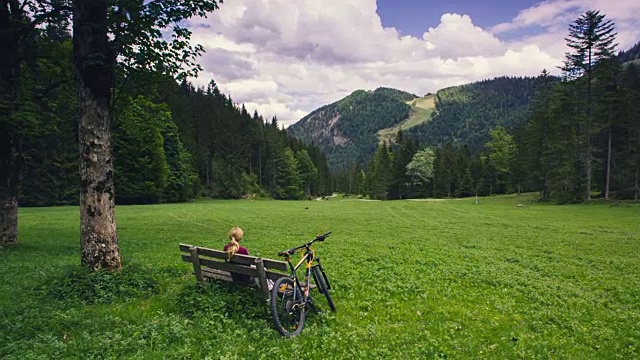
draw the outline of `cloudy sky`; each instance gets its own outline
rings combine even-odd
[[[640,0],[551,0],[542,2],[526,0],[277,0],[225,0],[220,9],[205,19],[192,19],[188,25],[193,30],[193,41],[204,46],[207,52],[200,60],[204,70],[193,83],[204,86],[213,78],[224,93],[230,94],[235,102],[244,104],[251,113],[255,109],[266,118],[277,116],[279,123],[288,126],[320,106],[336,101],[357,89],[374,89],[381,86],[397,88],[420,95],[446,87],[498,76],[535,76],[544,68],[556,74],[566,51],[564,40],[569,23],[589,9],[599,9],[615,22],[618,35],[619,50],[627,49],[640,39]]]

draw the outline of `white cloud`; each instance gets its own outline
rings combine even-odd
[[[619,44],[618,50],[626,50],[640,39],[640,29],[638,17],[640,13],[640,1],[634,0],[617,0],[613,1],[591,0],[547,0],[527,9],[520,11],[516,17],[510,22],[498,24],[490,29],[493,34],[504,34],[521,29],[542,28],[538,34],[524,38],[521,42],[535,43],[543,47],[555,56],[562,56],[566,50],[563,40],[567,33],[567,27],[575,19],[589,10],[598,10],[607,17],[604,19],[614,21],[618,33],[617,40]]]
[[[195,82],[203,85],[214,79],[222,91],[230,94],[235,102],[245,103],[248,111],[256,110],[266,118],[277,116],[281,124],[289,125],[316,108],[339,99],[358,89],[374,89],[380,86],[394,87],[421,95],[445,87],[502,75],[536,75],[544,68],[555,72],[563,57],[566,26],[582,11],[601,1],[589,0],[546,1],[520,12],[511,22],[497,25],[490,29],[483,29],[475,25],[469,15],[443,14],[437,26],[426,29],[422,38],[401,35],[393,28],[383,27],[376,10],[376,0],[296,0],[236,0],[226,2],[206,19],[196,19],[190,22],[194,42],[203,44],[207,52],[200,62],[205,70]],[[599,7],[618,24],[619,42],[626,45],[638,39],[637,23],[631,14],[640,14],[638,1],[616,0]],[[538,33],[512,41],[501,39],[503,34],[533,26],[542,28]]]
[[[429,31],[424,33],[423,38],[438,55],[448,58],[455,58],[467,56],[482,55],[499,55],[505,52],[507,46],[494,36],[473,24],[471,18],[467,15],[449,14],[445,14],[441,16],[440,24],[435,28],[430,28]]]

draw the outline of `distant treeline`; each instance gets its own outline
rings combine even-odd
[[[231,97],[221,93],[213,81],[205,88],[197,88],[187,82],[179,82],[150,71],[117,78],[112,121],[116,192],[117,203],[150,203],[187,200],[199,196],[222,198],[237,198],[249,196],[263,196],[281,199],[296,199],[330,192],[331,181],[325,157],[318,147],[303,144],[281,128],[275,118],[268,121],[257,113],[249,114],[244,107],[234,104]],[[37,39],[42,56],[38,62],[28,64],[21,78],[20,124],[23,137],[20,150],[23,163],[19,192],[21,206],[43,206],[65,204],[77,204],[79,191],[77,110],[71,62],[72,49],[70,35],[62,30],[52,34],[45,32]]]

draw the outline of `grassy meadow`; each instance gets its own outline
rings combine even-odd
[[[117,207],[117,221],[124,267],[120,274],[87,274],[79,268],[79,216],[77,207],[20,208],[20,245],[0,252],[0,359],[99,358],[180,359],[419,358],[493,358],[625,359],[640,358],[640,205],[612,206],[600,203],[565,206],[538,204],[523,196],[486,198],[438,201],[363,201],[353,198],[331,197],[328,201],[216,200],[177,204]],[[252,254],[276,259],[276,252],[310,240],[315,234],[332,229],[333,235],[316,246],[333,286],[332,295],[339,311],[331,314],[324,298],[315,293],[321,311],[308,315],[304,331],[297,338],[282,339],[273,327],[269,313],[258,291],[217,282],[201,288],[195,285],[191,265],[180,261],[179,242],[221,248],[226,242],[226,232],[233,226],[242,226],[245,232],[244,244]]]

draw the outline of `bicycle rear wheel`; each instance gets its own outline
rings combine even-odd
[[[314,278],[318,287],[319,293],[324,294],[332,311],[337,312],[336,308],[332,299],[324,276],[317,265],[312,268]]]
[[[301,332],[304,326],[304,322],[306,311],[306,307],[303,299],[302,294],[298,288],[294,286],[294,281],[286,276],[276,281],[271,291],[271,312],[276,328],[280,334],[286,337],[296,336]]]

